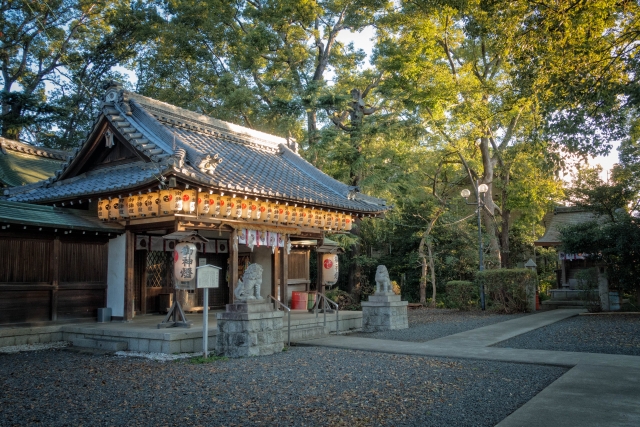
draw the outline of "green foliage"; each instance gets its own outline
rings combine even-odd
[[[591,269],[582,270],[576,273],[576,279],[578,283],[577,288],[582,291],[580,297],[589,312],[600,312],[602,308],[599,294],[598,283],[598,272],[597,268],[589,268]]]
[[[537,283],[537,275],[532,271],[528,269],[500,269],[498,270],[486,270],[478,272],[474,281],[475,286],[484,286],[487,305],[490,310],[503,313],[519,313],[535,309],[535,307],[528,307],[527,292],[527,287],[535,291]]]
[[[469,310],[478,306],[479,298],[479,290],[477,285],[470,281],[449,281],[446,285],[446,293],[448,301],[453,308],[457,308],[461,310]]]
[[[200,364],[206,364],[218,362],[223,361],[227,361],[228,357],[223,356],[211,355],[210,356],[206,358],[203,356],[192,357],[188,359],[188,363],[193,364],[199,365]]]
[[[585,179],[577,182],[572,190],[575,200],[585,209],[592,210],[596,215],[596,220],[570,226],[561,230],[562,247],[565,252],[589,254],[591,258],[607,264],[607,272],[611,287],[629,291],[640,291],[640,233],[640,220],[638,208],[638,200],[640,184],[629,170],[633,165],[614,168],[612,179],[605,183],[597,177],[597,170],[587,170],[583,175]]]
[[[339,310],[356,311],[360,311],[361,309],[360,304],[356,302],[353,296],[346,292],[336,287],[325,292],[326,297],[335,302],[339,305]]]

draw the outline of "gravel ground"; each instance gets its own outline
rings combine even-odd
[[[493,426],[526,402],[565,372],[564,368],[495,362],[430,358],[310,347],[294,347],[283,353],[258,358],[225,360],[196,365],[186,361],[162,362],[114,355],[77,353],[66,350],[51,350],[0,355],[0,378],[4,379],[0,392],[0,426],[157,426],[174,425],[199,426],[412,426]]]
[[[462,311],[447,309],[433,309],[422,308],[408,310],[408,317],[409,329],[368,333],[356,333],[352,336],[357,336],[380,339],[413,342],[423,342],[486,326],[527,315],[527,313],[507,315],[478,311]]]
[[[505,347],[523,349],[532,349],[617,354],[640,356],[640,315],[612,314],[614,315],[590,315],[578,316],[566,319],[496,344],[495,347]]]

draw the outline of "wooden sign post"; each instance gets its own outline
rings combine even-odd
[[[209,288],[219,288],[219,275],[221,268],[213,265],[204,265],[196,267],[196,280],[198,289],[203,289],[204,293],[203,297],[204,301],[203,308],[203,354],[206,359],[208,356],[208,320]]]

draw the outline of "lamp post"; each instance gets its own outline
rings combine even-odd
[[[481,211],[485,205],[484,200],[484,195],[488,190],[488,186],[485,184],[478,184],[477,181],[475,186],[477,203],[471,203],[467,201],[471,193],[468,189],[464,189],[461,191],[461,195],[465,200],[466,204],[478,206],[477,211],[478,230],[479,250],[479,271],[484,271],[483,258],[483,244],[481,230]],[[485,301],[484,286],[480,285],[480,295],[481,309],[485,311]]]

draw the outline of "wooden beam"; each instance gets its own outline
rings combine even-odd
[[[238,281],[238,252],[237,231],[235,228],[231,233],[230,238],[229,245],[228,243],[230,258],[230,264],[229,268],[231,269],[229,277],[230,277],[229,288],[229,303],[232,304],[235,302],[234,291],[237,285]]]
[[[305,289],[308,293],[310,290],[310,250],[306,250],[305,253],[305,262],[304,260],[305,266],[305,278],[307,281]]]
[[[284,247],[280,251],[280,269],[279,273],[280,279],[280,300],[284,305],[288,306],[288,259],[287,246],[289,239],[289,235],[283,234]]]
[[[60,280],[60,263],[61,243],[60,239],[57,235],[52,242],[52,251],[50,260],[51,274],[51,283],[53,287],[51,291],[51,302],[50,317],[53,322],[57,320],[58,292],[58,288]]]
[[[126,321],[131,321],[134,316],[134,297],[135,299],[134,268],[135,236],[129,229],[125,233],[126,238],[125,247],[125,284],[124,319]]]
[[[279,248],[276,247],[272,257],[272,279],[271,290],[270,295],[277,299],[278,293],[278,287],[279,275],[278,271],[279,263]]]
[[[323,253],[317,252],[317,266],[316,287],[316,291],[320,293],[324,293],[323,272]]]

